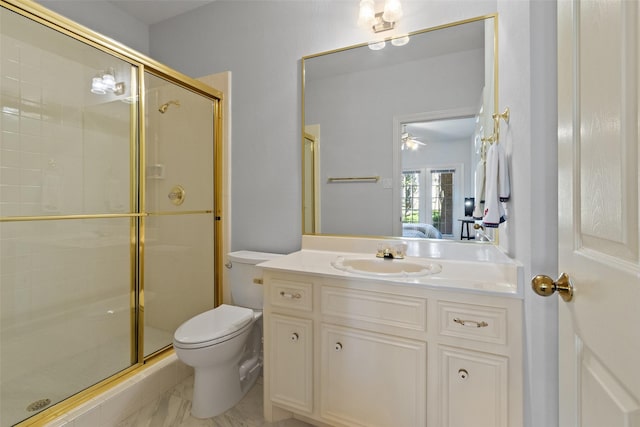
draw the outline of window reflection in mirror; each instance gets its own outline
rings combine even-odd
[[[464,200],[474,196],[474,173],[479,151],[476,142],[492,132],[492,114],[496,111],[497,75],[495,53],[497,16],[491,15],[412,33],[408,45],[397,47],[388,43],[385,49],[373,52],[365,44],[303,57],[303,234],[316,234],[437,238],[460,240],[465,212]],[[455,129],[455,136],[443,134],[442,127]]]

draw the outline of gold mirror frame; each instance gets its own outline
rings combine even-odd
[[[362,43],[302,57],[302,79],[301,125],[302,143],[302,235],[320,235],[324,233],[317,233],[319,222],[318,218],[319,204],[319,183],[316,178],[318,167],[318,144],[314,136],[308,132],[305,114],[305,84],[306,68],[311,59],[344,52],[360,48],[367,48],[369,43]],[[493,19],[493,88],[491,92],[493,96],[493,104],[490,112],[486,116],[487,125],[485,129],[485,136],[489,137],[493,131],[493,127],[489,125],[493,115],[498,114],[499,107],[498,92],[498,14],[496,13],[445,24],[409,33],[410,39],[416,36],[475,22]],[[378,182],[380,176],[357,176],[344,177],[350,182]],[[498,242],[498,229],[484,230],[493,244]],[[386,236],[355,234],[331,234],[343,236],[377,237],[394,238],[407,238],[400,236]],[[388,42],[394,37],[390,37],[385,40]],[[488,47],[488,42],[485,46],[485,53]]]

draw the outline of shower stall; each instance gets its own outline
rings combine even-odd
[[[218,294],[219,191],[220,185],[218,144],[221,93],[25,0],[0,0],[0,20],[0,308],[0,427],[47,419],[61,401],[70,405],[99,391],[110,382],[142,368],[144,362],[170,348],[174,330],[185,320],[216,305]]]

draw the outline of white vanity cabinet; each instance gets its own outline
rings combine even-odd
[[[521,407],[522,403],[521,382],[521,314],[520,301],[516,299],[482,298],[470,298],[466,294],[453,300],[450,294],[447,299],[440,299],[436,302],[438,322],[436,354],[437,374],[441,388],[438,393],[439,425],[450,427],[504,427],[522,424]]]
[[[426,344],[422,342],[331,325],[322,323],[321,328],[322,334],[320,364],[320,414],[322,419],[339,425],[396,426],[425,426],[426,378]]]
[[[335,282],[336,286],[330,280],[320,284],[320,328],[321,332],[320,351],[320,415],[323,420],[328,420],[337,425],[398,426],[424,426],[426,422],[426,383],[427,351],[424,336],[426,324],[426,299],[421,297],[409,297],[343,286],[341,281]]]
[[[522,381],[521,302],[518,298],[438,289],[432,287],[362,278],[344,278],[266,269],[263,274],[265,290],[264,324],[265,364],[265,416],[269,422],[294,416],[319,425],[339,426],[448,427],[522,427]]]
[[[311,414],[313,407],[313,363],[314,333],[313,322],[310,317],[312,313],[312,301],[313,283],[303,276],[284,280],[270,279],[265,289],[265,299],[270,307],[285,314],[277,314],[266,308],[263,321],[265,336],[265,349],[268,344],[269,351],[265,353],[265,378],[271,378],[269,394],[271,402],[305,413]]]

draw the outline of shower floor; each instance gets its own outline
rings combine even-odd
[[[30,370],[25,374],[6,381],[0,376],[0,427],[8,427],[38,413],[39,411],[28,412],[27,407],[34,402],[43,399],[50,399],[51,403],[40,410],[44,409],[130,366],[130,353],[128,336],[109,343],[89,349],[52,364],[39,364],[40,368]],[[44,345],[37,349],[27,349],[19,345],[2,348],[4,359],[27,358],[33,357],[46,358],[51,349]],[[157,350],[172,342],[173,333],[146,326],[145,331],[145,349]],[[1,373],[12,368],[3,364]]]

